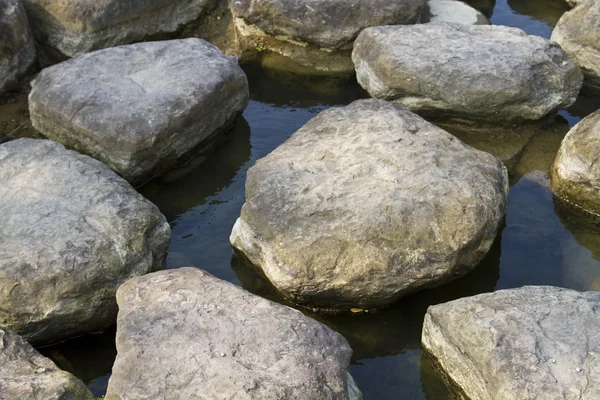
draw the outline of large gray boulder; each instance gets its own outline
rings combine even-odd
[[[249,96],[246,76],[238,65],[212,45],[200,39],[186,39],[169,41],[141,43],[102,50],[81,56],[43,70],[32,84],[32,90],[29,96],[29,107],[33,126],[46,136],[102,161],[134,185],[138,185],[187,160],[198,153],[211,139],[227,130],[241,113],[247,104]]]
[[[21,337],[0,325],[0,400],[94,400],[94,396],[81,381],[69,373],[61,370],[49,359],[43,356]]]
[[[47,0],[23,0],[37,38],[42,44],[64,56],[71,57],[94,50],[137,42],[150,38],[174,34],[186,25],[195,21],[212,10],[216,5],[218,0],[129,0],[125,2],[118,0],[67,0],[63,1]]]
[[[144,274],[161,268],[164,264],[170,239],[170,228],[158,208],[142,197],[124,180],[99,161],[66,149],[58,143],[46,140],[20,139],[0,145],[0,262],[0,323],[36,344],[62,339],[86,332],[101,330],[115,322],[117,311],[115,296],[117,288],[130,277]]]
[[[31,66],[35,60],[35,47],[32,34],[31,34],[26,14],[20,0],[0,0],[0,93],[8,89],[12,88]]]
[[[305,316],[298,311],[254,295],[232,284],[218,279],[196,268],[185,267],[175,270],[163,271],[129,280],[117,292],[119,311],[116,340],[118,353],[108,385],[106,400],[147,399],[348,399],[361,399],[362,395],[347,371],[352,351],[343,337],[320,323]]]
[[[447,282],[471,271],[489,250],[505,211],[508,182],[506,169],[496,157],[469,147],[451,135],[410,112],[385,101],[372,99],[357,101],[346,107],[326,110],[310,121],[277,149],[259,161],[248,171],[246,185],[246,202],[229,238],[233,246],[251,265],[258,268],[284,296],[298,303],[321,308],[343,309],[381,307],[410,293]]]
[[[484,14],[464,2],[456,0],[429,0],[421,18],[421,23],[436,22],[440,22],[457,23],[469,25],[489,25],[490,21],[486,18]]]
[[[600,214],[600,163],[598,163],[598,154],[600,154],[600,109],[582,120],[570,130],[563,140],[551,170],[551,186],[555,193],[560,197],[573,203],[590,212]]]
[[[355,39],[362,29],[371,26],[391,24],[404,24],[418,22],[426,0],[229,0],[230,6],[240,41],[243,47],[256,48],[272,51],[289,58],[299,65],[294,71],[302,69],[304,74],[332,74],[336,75],[353,73],[354,69],[350,57],[350,50]]]
[[[585,76],[587,81],[593,85],[600,86],[600,0],[588,0],[562,16],[558,22],[552,34],[551,39],[559,44],[568,55],[572,59],[580,66]]]
[[[435,359],[451,383],[470,399],[489,400],[540,399],[554,400],[573,399],[589,400],[600,399],[600,293],[592,292],[581,293],[572,290],[545,286],[538,287],[531,286],[469,297],[430,307],[426,313],[422,334],[423,349]]]
[[[470,26],[459,24],[437,23],[408,26],[385,26],[365,29],[356,40],[352,56],[354,62],[359,83],[374,97],[391,101],[415,111],[439,115],[454,116],[498,122],[514,122],[526,120],[537,120],[561,108],[567,107],[574,103],[582,84],[582,74],[579,69],[556,44],[540,37],[529,35],[519,29],[500,26]]]

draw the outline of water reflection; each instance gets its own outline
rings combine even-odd
[[[496,0],[466,0],[464,1],[481,12],[487,17],[489,18],[492,16],[493,12],[496,2]]]
[[[564,2],[564,0],[547,0],[541,1],[519,0],[498,0],[494,9],[491,21],[493,25],[502,25],[520,28],[530,34],[541,36],[549,39],[556,23],[562,14],[569,9]]]

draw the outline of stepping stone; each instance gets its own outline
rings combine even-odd
[[[474,269],[490,249],[504,215],[508,190],[507,171],[501,161],[492,155],[469,147],[453,136],[412,113],[385,101],[372,99],[357,101],[346,107],[326,110],[310,121],[268,156],[260,160],[248,171],[246,185],[246,202],[229,238],[235,250],[271,282],[283,296],[297,303],[316,308],[349,310],[381,307],[411,293],[456,279]]]
[[[406,26],[384,26],[365,29],[356,40],[352,56],[360,85],[368,91],[372,97],[388,100],[414,111],[435,116],[461,117],[502,123],[541,119],[559,109],[568,107],[574,103],[582,84],[582,73],[557,44],[543,38],[527,34],[519,29],[500,26],[471,26],[456,24],[437,23]]]
[[[47,137],[102,161],[134,185],[139,185],[169,169],[187,161],[218,136],[230,128],[247,104],[249,96],[246,76],[238,65],[212,45],[200,39],[142,43],[102,50],[81,56],[43,70],[33,82],[29,100],[32,125]]]
[[[94,400],[95,398],[87,388],[84,383],[71,374],[61,370],[49,359],[43,356],[21,337],[0,325],[0,399],[34,400],[45,399],[52,400],[57,399]]]
[[[254,295],[235,285],[218,279],[196,268],[185,267],[178,269],[158,272],[129,280],[117,292],[119,311],[116,342],[118,353],[109,382],[106,399],[189,399],[193,398],[212,399],[341,399],[358,400],[363,398],[347,370],[353,352],[343,337],[320,323],[307,317],[298,311]]]
[[[157,207],[142,197],[124,180],[99,161],[66,149],[58,143],[46,140],[20,139],[0,145],[0,259],[0,324],[14,331],[31,343],[41,344],[103,329],[115,323],[117,311],[115,296],[117,288],[128,278],[154,271],[163,267],[170,241],[170,227]]]
[[[467,398],[485,400],[534,399],[575,399],[590,400],[600,398],[600,292],[582,292],[547,286],[527,286],[519,289],[504,290],[461,299],[430,307],[426,313],[422,334],[422,344],[425,351],[437,361],[450,385]]]

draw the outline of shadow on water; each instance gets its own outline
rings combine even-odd
[[[347,339],[354,351],[352,361],[351,372],[367,399],[393,399],[402,398],[419,399],[435,399],[448,398],[448,393],[440,377],[429,370],[429,359],[421,360],[422,353],[420,343],[423,318],[429,306],[467,296],[493,291],[499,276],[500,254],[500,241],[496,241],[487,256],[474,271],[460,279],[438,288],[430,289],[402,299],[398,303],[373,313],[328,315],[317,314],[308,310],[301,310],[307,315],[322,322],[343,335]],[[243,287],[251,292],[286,305],[292,305],[278,296],[271,284],[256,274],[235,255],[231,261],[232,267]],[[421,363],[426,365],[425,371],[421,371]],[[428,393],[437,395],[429,398]]]
[[[57,365],[61,369],[72,373],[84,382],[95,396],[101,396],[105,394],[112,367],[117,353],[115,343],[115,339],[116,327],[113,327],[100,334],[91,334],[71,339],[51,346],[36,348],[41,354],[52,359]]]

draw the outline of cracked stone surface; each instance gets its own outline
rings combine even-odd
[[[505,290],[469,297],[430,307],[426,313],[422,336],[422,343],[425,351],[434,357],[450,382],[471,399],[489,400],[530,399],[559,400],[572,399],[590,400],[600,398],[600,292],[579,292],[572,290],[547,286],[527,286],[522,288]]]
[[[588,0],[580,3],[572,10],[563,14],[553,31],[551,39],[559,44],[569,56],[572,59],[580,66],[588,82],[593,85],[600,87],[600,0]]]
[[[163,268],[170,240],[170,227],[156,206],[145,199],[124,180],[99,161],[64,148],[61,144],[47,140],[20,139],[0,144],[0,323],[35,344],[41,344],[88,332],[98,331],[114,324],[117,315],[116,290],[128,278]]]
[[[600,109],[582,120],[570,130],[563,140],[551,170],[552,188],[558,196],[592,213],[600,214],[600,165],[599,161],[600,147]]]
[[[120,0],[66,0],[62,1],[50,0],[22,0],[32,21],[32,26],[39,42],[65,56],[70,57],[95,50],[142,41],[150,37],[176,33],[185,25],[195,21],[212,10],[217,5],[217,0],[129,0],[125,2]]]
[[[249,96],[247,79],[241,68],[212,45],[200,39],[187,39],[168,41],[140,43],[92,52],[43,70],[33,82],[28,102],[33,126],[47,137],[102,161],[134,185],[138,185],[187,160],[198,153],[212,138],[228,129],[247,105]]]
[[[357,101],[346,107],[326,110],[311,120],[274,151],[256,163],[247,173],[246,201],[230,237],[231,244],[247,262],[259,269],[287,299],[313,307],[340,309],[381,307],[410,293],[450,281],[474,269],[490,248],[505,212],[508,181],[506,169],[500,160],[490,154],[474,149],[413,113],[385,101],[371,99]]]
[[[18,82],[31,66],[35,60],[35,46],[25,11],[20,0],[0,0],[0,93],[11,88],[18,83]]]
[[[363,398],[347,370],[352,352],[347,342],[342,336],[316,321],[291,308],[277,304],[252,294],[239,287],[216,278],[197,268],[186,267],[178,269],[158,272],[129,280],[117,292],[119,311],[116,342],[118,353],[108,385],[106,400],[149,399],[341,399],[358,400]]]
[[[84,383],[69,373],[61,370],[49,359],[41,355],[28,343],[18,335],[4,327],[0,326],[0,400],[94,400],[94,396],[87,388]]]
[[[452,116],[503,123],[541,119],[559,109],[568,107],[575,102],[583,81],[582,72],[557,44],[541,37],[528,35],[522,30],[502,26],[468,25],[444,23],[432,23],[416,25],[372,27],[364,30],[355,41],[352,58],[356,68],[358,82],[373,97],[390,101],[417,112],[438,116]]]

